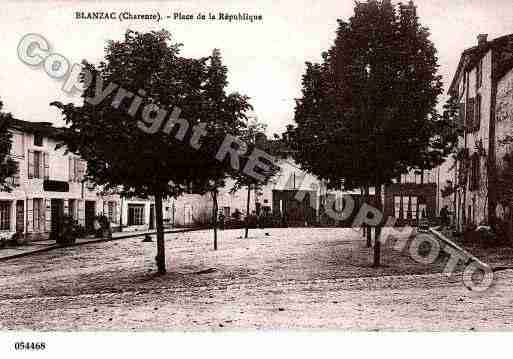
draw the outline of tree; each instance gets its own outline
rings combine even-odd
[[[12,134],[9,130],[12,122],[12,118],[11,114],[2,112],[3,104],[0,100],[0,103],[0,176],[0,190],[10,192],[12,189],[11,185],[8,183],[8,179],[16,175],[18,169],[17,162],[10,157],[12,144]]]
[[[229,167],[221,166],[219,162],[213,160],[216,149],[225,138],[227,134],[239,137],[246,127],[247,118],[246,112],[252,109],[247,97],[235,93],[227,94],[225,89],[228,85],[227,76],[228,68],[223,65],[220,50],[214,49],[208,61],[209,65],[207,72],[208,80],[203,87],[208,100],[204,104],[203,120],[208,130],[206,143],[214,144],[206,150],[210,155],[209,160],[200,162],[201,166],[198,170],[201,175],[195,178],[193,192],[201,194],[210,193],[213,202],[212,211],[212,219],[214,239],[214,250],[218,249],[217,233],[218,221],[218,199],[219,189],[225,186],[227,178],[234,176],[246,177],[246,175]]]
[[[180,56],[181,44],[172,42],[170,33],[164,31],[141,33],[128,30],[122,41],[108,41],[105,51],[105,59],[96,66],[85,61],[81,79],[85,85],[90,84],[82,94],[84,100],[81,106],[56,102],[51,104],[61,109],[68,127],[61,137],[62,144],[70,151],[78,154],[87,161],[86,178],[107,189],[119,189],[122,195],[151,196],[155,199],[157,236],[157,271],[162,274],[166,272],[162,204],[163,198],[176,197],[185,191],[204,190],[211,177],[215,178],[227,169],[214,157],[226,134],[236,135],[244,120],[244,113],[249,107],[247,97],[236,94],[224,95],[224,89],[226,85],[219,73],[216,55],[197,59]]]
[[[296,102],[295,121],[297,125],[292,134],[296,152],[296,161],[307,170],[328,181],[329,187],[338,188],[341,184],[347,189],[371,186],[375,187],[377,209],[382,210],[381,187],[412,169],[430,169],[442,162],[453,144],[447,142],[444,133],[449,121],[436,113],[437,98],[442,92],[441,76],[437,75],[438,67],[435,47],[429,39],[429,30],[420,25],[413,2],[395,7],[388,0],[356,2],[353,16],[347,21],[339,20],[335,41],[330,50],[322,54],[322,63],[306,63],[306,71],[302,81],[302,97]],[[374,265],[380,265],[380,241],[375,240]],[[376,239],[380,238],[380,225],[376,229]]]
[[[231,193],[235,193],[245,187],[247,191],[246,212],[247,217],[245,223],[245,230],[244,239],[248,238],[250,224],[248,218],[250,214],[250,208],[251,192],[252,190],[256,192],[269,183],[273,176],[277,174],[279,170],[278,166],[271,166],[269,171],[265,174],[265,178],[262,182],[256,179],[245,175],[241,173],[236,173],[233,177],[235,181],[230,191]],[[259,120],[255,118],[248,121],[247,125],[241,132],[240,138],[250,147],[260,146],[263,144],[259,143],[259,138],[265,139],[266,124],[257,121]]]

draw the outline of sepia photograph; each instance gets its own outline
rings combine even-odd
[[[4,0],[0,10],[0,354],[7,359],[23,351],[45,357],[112,355],[136,357],[173,350],[173,356],[322,357],[336,355],[374,357],[408,348],[405,355],[431,358],[434,354],[418,350],[427,344],[452,347],[454,356],[476,357],[501,355],[499,345],[506,347],[513,328],[513,13],[510,0],[280,0],[276,1],[190,0],[131,1],[111,0]]]

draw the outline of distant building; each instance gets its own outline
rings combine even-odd
[[[417,171],[413,170],[406,174],[403,174],[395,183],[384,185],[384,199],[385,217],[395,217],[397,226],[417,226],[422,219],[432,219],[437,216],[439,209],[439,197],[437,196],[438,180],[438,170],[433,170]]]

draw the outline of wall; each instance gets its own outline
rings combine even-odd
[[[498,81],[496,113],[496,143],[497,149],[496,154],[497,164],[498,168],[502,168],[504,164],[503,159],[507,153],[513,153],[513,144],[501,144],[500,141],[504,140],[506,136],[513,136],[513,69],[512,69]],[[506,209],[499,203],[497,210],[498,218],[505,219],[506,215]],[[501,194],[499,192],[498,197],[500,198]]]

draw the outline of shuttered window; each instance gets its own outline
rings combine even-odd
[[[36,178],[40,178],[49,179],[49,154],[45,152],[30,150],[28,152],[28,179]]]
[[[478,190],[480,185],[480,159],[479,155],[475,154],[472,156],[471,163],[470,184],[470,190]]]
[[[473,131],[478,131],[480,127],[481,119],[481,110],[482,104],[481,106],[482,100],[482,99],[481,95],[477,95],[476,98],[476,106],[475,119]]]
[[[0,201],[0,230],[2,231],[6,231],[10,230],[11,214],[11,202],[9,201]]]
[[[69,181],[72,182],[80,182],[82,181],[86,171],[86,162],[78,158],[74,158],[70,157],[68,161],[69,163]]]
[[[474,120],[475,110],[475,99],[473,98],[469,98],[467,103],[466,110],[466,124],[465,124],[467,132],[471,132],[472,131],[474,127],[474,123],[475,119]]]
[[[465,125],[465,102],[464,104],[463,102],[459,104],[459,129],[464,129]]]

